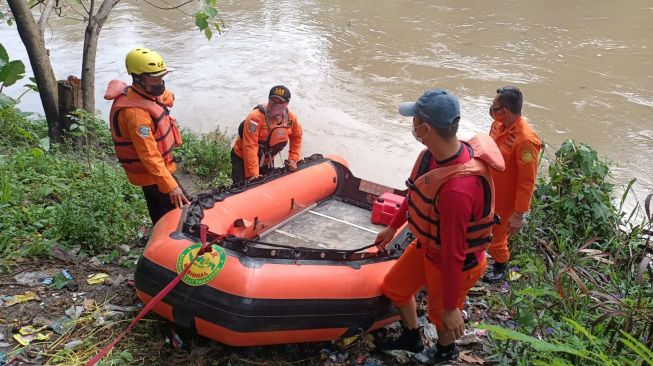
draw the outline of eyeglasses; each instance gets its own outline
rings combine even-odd
[[[494,112],[496,112],[502,109],[502,108],[506,108],[506,107],[502,105],[498,107],[491,106],[490,109]]]

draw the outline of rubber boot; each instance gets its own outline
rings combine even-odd
[[[482,281],[489,283],[497,283],[501,281],[505,278],[508,268],[508,263],[503,263],[495,262],[492,269],[485,274]]]
[[[423,365],[437,365],[442,363],[454,361],[458,359],[459,353],[459,349],[453,343],[448,346],[441,346],[439,343],[434,347],[427,348],[420,353],[416,353],[413,357],[417,362]]]
[[[419,328],[415,329],[408,329],[403,326],[402,334],[396,339],[387,338],[377,339],[375,342],[376,347],[382,350],[388,351],[393,350],[402,350],[414,353],[417,353],[423,351],[424,347],[421,337],[421,333]]]

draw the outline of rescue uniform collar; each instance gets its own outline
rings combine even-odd
[[[514,132],[523,129],[524,123],[524,118],[523,116],[519,116],[509,127],[505,127],[507,126],[502,122],[498,121],[495,122],[499,123],[502,129],[501,133],[510,132]]]

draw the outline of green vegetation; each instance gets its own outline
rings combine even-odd
[[[647,223],[636,225],[632,224],[633,214],[627,215],[622,212],[623,204],[633,182],[628,185],[618,207],[613,204],[613,186],[607,182],[610,169],[609,164],[598,159],[596,152],[586,145],[567,140],[556,153],[549,166],[547,175],[539,178],[529,220],[522,233],[511,242],[511,251],[516,255],[512,262],[524,276],[512,285],[507,294],[493,300],[495,306],[507,309],[513,320],[513,329],[487,326],[492,332],[495,362],[523,365],[569,365],[583,363],[589,365],[638,365],[653,364],[653,354],[650,350],[653,345],[653,289],[650,282],[636,276],[638,266],[644,255],[641,232]]]
[[[205,189],[213,188],[217,186],[231,183],[231,164],[230,160],[231,142],[226,133],[218,129],[215,132],[198,136],[186,130],[182,130],[182,137],[183,143],[181,147],[175,151],[175,156],[181,158],[180,167],[184,173],[196,175],[198,178],[198,188]]]
[[[82,252],[91,255],[111,253],[121,244],[129,243],[140,237],[139,229],[150,224],[141,190],[128,182],[122,168],[116,164],[109,129],[104,121],[83,111],[78,111],[68,139],[63,144],[50,146],[46,121],[30,119],[29,115],[11,107],[0,109],[0,258],[0,267],[8,268],[22,258],[30,258],[49,255],[55,243],[67,248],[81,248]],[[178,155],[185,161],[180,164],[180,172],[198,175],[202,188],[229,182],[229,140],[220,132],[198,137],[185,131],[185,142]]]
[[[68,248],[78,247],[90,254],[114,247],[136,237],[140,227],[147,223],[147,214],[141,191],[128,183],[121,169],[106,162],[106,132],[98,132],[98,136],[105,136],[80,147],[75,138],[63,145],[49,146],[47,135],[47,124],[43,121],[30,120],[25,114],[11,108],[0,110],[0,228],[0,265],[6,267],[15,263],[19,258],[47,255],[56,243]],[[92,118],[81,118],[76,130],[83,131],[108,129]]]

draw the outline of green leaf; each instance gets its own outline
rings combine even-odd
[[[30,150],[30,151],[33,157],[37,159],[41,158],[44,154],[43,150],[39,148],[35,147]]]
[[[17,81],[24,77],[25,70],[25,66],[22,61],[18,60],[14,60],[6,64],[0,71],[0,83],[2,83],[6,86],[11,86]]]
[[[586,357],[584,352],[566,345],[552,343],[509,329],[497,326],[482,324],[478,328],[486,329],[493,333],[497,338],[513,340],[528,344],[536,350],[542,352],[559,352],[566,353],[582,357]]]
[[[16,104],[16,101],[12,98],[2,93],[0,93],[0,109],[13,106]]]
[[[60,272],[59,274],[55,275],[53,279],[52,287],[58,290],[60,290],[65,287],[68,283],[68,281]]]
[[[42,138],[39,142],[39,146],[46,152],[48,152],[50,149],[50,138],[48,137],[44,137],[46,138]]]
[[[208,28],[208,23],[206,14],[203,12],[198,12],[195,17],[195,23],[198,28],[202,31],[207,28]]]
[[[130,362],[133,361],[133,357],[131,353],[129,351],[125,350],[121,352],[120,356],[125,360]]]
[[[205,6],[204,9],[205,14],[206,12],[207,17],[212,19],[213,18],[218,15],[218,11],[215,7]]]
[[[8,54],[6,50],[2,44],[0,44],[0,69],[1,69],[9,62],[9,58]]]
[[[204,29],[204,33],[207,39],[210,40],[211,40],[212,36],[212,32],[210,28],[206,27],[208,28]]]
[[[631,335],[625,332],[620,331],[622,335],[621,342],[638,355],[646,362],[650,365],[653,365],[653,351],[648,349],[647,346],[641,343],[635,338]]]

